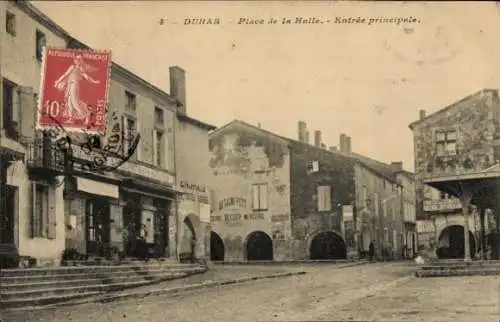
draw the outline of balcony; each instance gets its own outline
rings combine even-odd
[[[428,200],[424,200],[424,211],[427,212],[450,212],[458,210],[462,208],[459,200],[454,198],[452,199],[442,199]]]
[[[64,170],[64,152],[53,144],[51,144],[48,140],[38,139],[34,139],[27,143],[27,165],[28,171],[32,174],[42,174],[45,176],[51,177],[63,174]]]

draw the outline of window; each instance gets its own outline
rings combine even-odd
[[[125,116],[124,115],[123,120],[124,149],[123,153],[126,155],[128,152],[130,145],[134,139],[136,135],[137,131],[137,124],[135,120],[129,117]],[[137,152],[139,149],[139,147],[133,155],[132,154],[131,160],[137,160]]]
[[[164,123],[164,116],[163,111],[161,108],[157,107],[155,107],[155,125],[158,126],[163,127]]]
[[[384,218],[388,216],[388,211],[387,202],[385,199],[383,202],[383,216]]]
[[[318,211],[330,211],[332,207],[331,204],[331,190],[330,186],[318,186],[317,189],[317,203],[318,201],[317,207]]]
[[[456,130],[450,130],[446,131],[442,131],[436,132],[436,144],[437,152],[439,155],[448,154],[455,154],[456,152],[456,147],[457,135]]]
[[[268,185],[266,184],[254,184],[252,187],[252,206],[254,211],[263,211],[268,209]]]
[[[136,97],[134,94],[127,91],[125,91],[126,101],[125,111],[135,111],[136,109]]]
[[[164,133],[156,129],[154,130],[153,131],[153,147],[154,145],[153,153],[153,157],[154,165],[161,168],[165,167],[164,160],[165,153],[164,149],[165,145],[164,140]]]
[[[374,212],[377,218],[378,216],[379,218],[380,210],[380,204],[379,195],[376,193],[374,193]]]
[[[308,161],[307,164],[308,172],[318,172],[319,170],[319,162],[315,160],[313,161]]]
[[[393,248],[394,250],[398,250],[397,234],[397,231],[395,230],[392,231],[393,235],[392,237],[393,241]]]
[[[48,237],[49,233],[49,199],[48,186],[40,184],[33,184],[33,201],[32,199],[33,207],[32,220],[31,225],[32,237]]]
[[[6,79],[3,79],[3,107],[2,105],[3,113],[3,128],[5,131],[6,136],[12,139],[16,139],[18,135],[17,129],[16,106],[17,91],[16,90],[17,86],[12,82]]]
[[[36,58],[38,61],[42,61],[43,55],[43,51],[46,44],[46,39],[45,34],[40,31],[41,30],[36,30]]]
[[[392,203],[392,219],[395,220],[396,218],[396,200],[393,200]]]
[[[368,206],[368,200],[367,187],[364,185],[362,188],[362,192],[363,204],[366,209]]]
[[[16,36],[16,16],[11,12],[7,11],[6,14],[6,32],[11,35],[14,36]]]
[[[384,228],[384,241],[386,244],[389,243],[389,233],[388,228]]]

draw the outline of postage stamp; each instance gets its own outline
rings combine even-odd
[[[37,130],[55,127],[62,127],[69,132],[79,132],[84,131],[89,134],[104,134],[107,126],[107,112],[111,65],[111,51],[103,51],[66,49],[46,47],[44,53],[38,105]]]

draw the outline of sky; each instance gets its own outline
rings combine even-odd
[[[379,2],[344,2],[284,1],[280,2],[222,1],[191,2],[185,1],[123,1],[119,2],[33,1],[37,7],[76,38],[96,49],[111,49],[114,61],[169,93],[168,66],[178,65],[186,71],[187,91],[187,111],[190,116],[217,126],[239,119],[284,136],[297,139],[297,121],[306,121],[312,141],[315,130],[321,130],[324,144],[338,146],[340,133],[352,136],[352,150],[384,162],[403,161],[405,170],[414,171],[413,140],[408,124],[418,119],[420,108],[430,114],[483,88],[500,88],[500,43],[497,32],[500,28],[500,6],[492,2]],[[336,17],[363,17],[368,20],[383,17],[410,17],[414,17],[417,22],[404,24],[387,23],[363,24],[280,24],[284,17],[299,17],[335,21]],[[184,25],[185,18],[220,18],[221,25]],[[236,24],[241,19],[277,19],[277,24]]]

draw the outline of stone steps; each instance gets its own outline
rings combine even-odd
[[[90,296],[142,286],[168,280],[186,277],[190,275],[203,273],[207,270],[206,266],[194,264],[143,264],[139,265],[101,266],[85,266],[5,270],[0,273],[0,304],[5,309],[55,303]]]
[[[475,261],[465,262],[462,260],[443,260],[430,262],[423,265],[418,265],[414,275],[417,277],[434,277],[457,276],[469,276],[500,275],[500,261]]]

